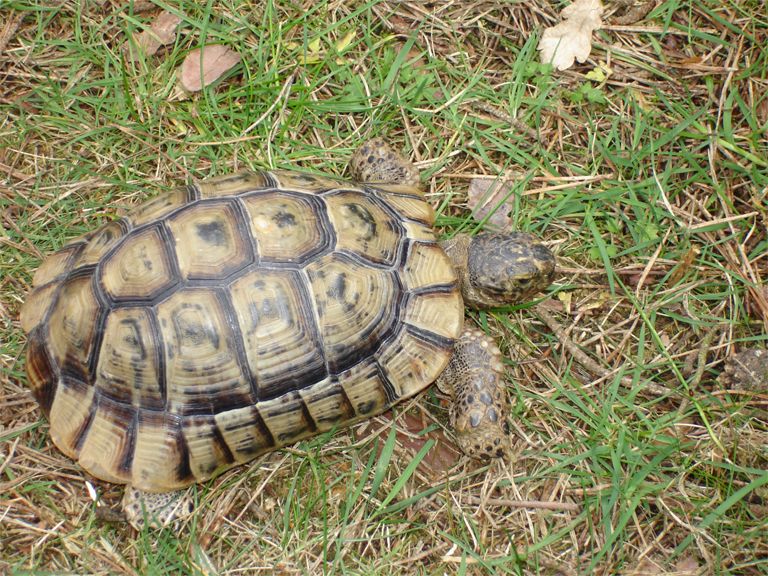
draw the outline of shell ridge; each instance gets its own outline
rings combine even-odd
[[[75,452],[79,457],[81,451],[95,418],[96,412],[98,410],[100,402],[101,392],[98,388],[95,388],[87,416],[73,436],[72,447]],[[67,386],[66,381],[66,376],[62,374],[61,386]]]
[[[298,399],[300,407],[308,429],[311,433],[315,433],[318,429],[318,424],[310,412],[306,399],[297,390],[295,393]]]
[[[122,454],[117,464],[118,469],[124,476],[131,477],[132,468],[136,445],[136,439],[138,432],[139,414],[140,408],[134,406],[133,415],[130,423],[126,425],[125,429],[127,441],[123,448]]]
[[[216,470],[225,469],[229,467],[237,461],[225,438],[214,416],[212,415],[207,419],[211,426],[212,439],[216,444],[220,450],[224,461],[223,463],[218,463]]]
[[[194,181],[185,186],[187,193],[187,202],[175,209],[174,211],[182,209],[190,205],[197,203],[202,197],[202,192],[198,185]],[[170,215],[170,213],[163,216],[165,217]]]
[[[355,415],[355,417],[360,417],[349,395],[340,381],[338,375],[330,375],[330,384],[336,388],[338,388],[342,401],[347,405],[349,409],[348,411]],[[359,364],[365,360],[361,360]],[[355,368],[351,367],[350,369]]]
[[[170,406],[169,402],[167,380],[166,343],[162,333],[156,311],[154,306],[147,306],[146,308],[149,327],[152,334],[153,341],[156,343],[155,349],[156,371],[158,388],[160,392],[163,410],[168,411]],[[146,410],[143,406],[141,410]]]
[[[101,289],[98,279],[97,270],[95,270],[91,277],[91,287],[96,299],[98,306],[98,310],[94,330],[94,339],[88,359],[87,371],[91,382],[95,384],[97,376],[97,368],[107,321],[110,310],[108,306],[108,300],[105,293]]]
[[[302,293],[302,297],[307,304],[307,309],[311,311],[312,315],[311,321],[314,329],[313,332],[318,342],[318,350],[322,355],[323,365],[327,375],[332,376],[333,374],[329,365],[328,354],[321,330],[322,325],[320,311],[318,308],[318,304],[312,296],[312,285],[306,267],[297,271],[299,276]]]
[[[158,227],[160,236],[163,241],[163,249],[168,259],[170,269],[169,274],[175,281],[171,287],[177,289],[182,279],[181,270],[181,266],[175,249],[177,245],[174,235],[168,224],[168,216],[166,215],[159,223]],[[187,205],[181,208],[186,209],[192,205]],[[194,203],[195,206],[200,201]]]
[[[452,348],[456,340],[457,339],[447,338],[431,331],[425,329],[408,323],[404,323],[405,330],[414,337],[434,346],[441,348]]]
[[[35,329],[42,326],[47,326],[50,317],[58,302],[64,283],[67,279],[67,275],[61,274],[60,277],[33,289],[33,293],[51,286],[58,285],[54,289],[47,302],[47,309],[34,326],[30,327],[29,335]],[[20,314],[22,326],[25,324],[23,317],[25,313],[23,305]],[[32,303],[32,299],[28,296],[25,306],[28,302]]]
[[[375,365],[387,399],[387,405],[385,409],[391,406],[401,399],[396,392],[395,388],[390,379],[389,376],[378,361],[377,361]]]
[[[225,287],[221,287],[215,291],[217,296],[221,304],[223,313],[230,328],[233,341],[233,345],[242,377],[248,384],[250,389],[251,397],[253,403],[258,402],[258,383],[255,374],[250,370],[242,332],[239,324],[237,320],[237,315],[229,291]],[[214,405],[214,413],[219,412]],[[226,410],[231,410],[232,406],[228,406]]]
[[[178,449],[179,457],[176,469],[176,480],[183,484],[189,479],[193,478],[191,459],[191,453],[189,446],[183,433],[183,418],[177,419],[174,427],[175,441]]]
[[[241,195],[233,199],[234,206],[239,216],[238,221],[238,232],[242,234],[250,246],[253,255],[253,259],[251,263],[245,266],[238,272],[233,275],[234,276],[245,274],[247,270],[259,265],[262,260],[258,240],[252,232],[248,223],[250,217]]]
[[[271,171],[267,170],[259,170],[260,174],[264,177],[265,181],[265,188],[269,188],[276,189],[280,187],[279,181],[275,174]]]
[[[55,400],[55,396],[61,385],[61,370],[49,349],[43,333],[46,327],[45,323],[41,323],[29,333],[27,343],[27,363],[28,367],[39,365],[41,360],[45,363],[47,370],[47,375],[35,374],[44,378],[42,385],[38,378],[29,375],[29,382],[34,386],[31,391],[46,418],[50,419],[51,408]]]

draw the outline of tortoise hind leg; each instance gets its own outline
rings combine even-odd
[[[454,353],[447,367],[437,380],[437,385],[443,392],[451,395],[453,399],[449,414],[450,423],[455,432],[458,444],[464,453],[473,458],[482,459],[504,457],[510,452],[509,427],[507,422],[508,408],[503,380],[504,370],[500,352],[494,341],[480,330],[466,328],[454,345]]]
[[[187,495],[187,490],[158,493],[143,492],[131,486],[126,486],[122,504],[126,519],[133,527],[140,531],[146,526],[153,528],[162,528],[170,525],[179,519],[192,513],[194,505],[191,499]]]

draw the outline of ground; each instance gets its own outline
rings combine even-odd
[[[660,0],[608,3],[604,27],[593,35],[590,59],[562,72],[538,63],[537,39],[567,3],[486,1],[436,2],[147,2],[26,0],[0,4],[0,571],[111,574],[768,574],[768,391],[728,388],[716,380],[727,358],[748,347],[765,347],[768,329],[768,207],[768,17],[763,0]],[[372,136],[386,136],[417,164],[442,235],[497,226],[534,232],[556,252],[561,270],[550,291],[531,305],[468,316],[467,320],[497,338],[507,359],[514,458],[481,466],[458,455],[445,428],[446,398],[433,389],[384,417],[271,454],[194,489],[199,511],[176,529],[138,533],[108,517],[121,498],[119,487],[91,479],[52,446],[38,408],[25,388],[24,341],[17,314],[42,255],[179,182],[248,167],[295,167],[342,175],[353,147]],[[239,53],[240,62],[204,90],[186,95],[177,85],[177,69],[190,50],[214,43]],[[122,46],[155,21],[162,7],[182,18],[175,37],[152,56]],[[478,197],[468,194],[489,180],[508,184],[492,201],[498,218],[478,221]]]

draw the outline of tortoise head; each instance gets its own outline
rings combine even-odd
[[[476,308],[490,308],[520,303],[546,288],[552,282],[555,272],[555,259],[551,251],[532,235],[526,233],[516,232],[505,234],[484,233],[473,237],[458,235],[442,244],[457,270],[465,303]]]

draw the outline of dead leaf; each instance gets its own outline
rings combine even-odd
[[[181,65],[179,76],[181,87],[188,92],[196,92],[209,85],[218,79],[239,62],[241,58],[240,54],[222,45],[209,45],[200,49],[196,49],[189,53]]]
[[[553,27],[545,29],[540,40],[538,48],[542,62],[552,64],[557,70],[564,70],[573,66],[575,59],[582,63],[588,58],[591,51],[591,40],[592,32],[602,26],[602,19],[603,7],[600,0],[578,0],[560,12],[564,21]]]
[[[152,56],[158,51],[161,46],[169,44],[175,40],[177,27],[181,21],[180,17],[167,11],[162,11],[155,19],[150,28],[146,29],[140,33],[134,35],[133,40],[125,43],[123,49],[129,61],[135,61],[139,59],[142,53],[148,56]]]
[[[457,446],[451,442],[442,429],[434,429],[426,433],[422,433],[427,423],[422,419],[407,412],[399,421],[406,432],[402,433],[398,430],[397,438],[401,445],[415,456],[423,447],[429,439],[435,440],[435,444],[426,454],[418,467],[423,473],[430,477],[437,477],[441,476],[455,465],[461,457],[461,453]]]
[[[690,246],[681,260],[679,260],[678,264],[671,274],[668,280],[668,285],[673,286],[682,280],[692,266],[699,255],[701,251],[695,246]]]
[[[573,293],[565,291],[557,292],[557,299],[561,301],[562,305],[562,310],[569,314],[573,313],[572,312],[573,306]]]
[[[768,96],[763,95],[763,99],[756,105],[755,109],[756,117],[761,125],[764,126],[764,131],[768,134]]]
[[[352,29],[342,38],[335,43],[334,47],[337,53],[338,54],[342,54],[352,43],[355,38],[356,34],[356,30]]]
[[[699,562],[694,558],[689,556],[681,558],[676,564],[675,567],[676,572],[681,576],[696,576],[700,571],[700,567]]]
[[[661,576],[665,571],[662,565],[662,563],[657,560],[648,557],[644,557],[636,564],[630,566],[620,574],[623,576]]]
[[[501,228],[505,228],[511,224],[511,218],[507,215],[511,209],[511,183],[484,178],[473,178],[470,182],[468,194],[468,204],[475,219],[480,221],[488,217],[486,221]]]
[[[685,67],[695,67],[702,64],[704,61],[703,57],[699,56],[689,56],[691,57],[681,58],[678,62],[678,64]]]
[[[443,430],[439,428],[424,432],[425,428],[430,424],[423,419],[406,411],[406,413],[398,415],[396,433],[398,444],[413,457],[421,450],[428,440],[432,439],[436,442],[427,453],[417,467],[420,472],[430,478],[440,477],[453,468],[462,456],[460,449],[446,436]],[[389,427],[384,427],[378,432],[381,447],[384,443],[389,433]],[[368,435],[368,430],[362,432],[358,427],[355,431],[355,435],[359,440]],[[386,419],[391,419],[393,415],[390,410],[380,416]]]

